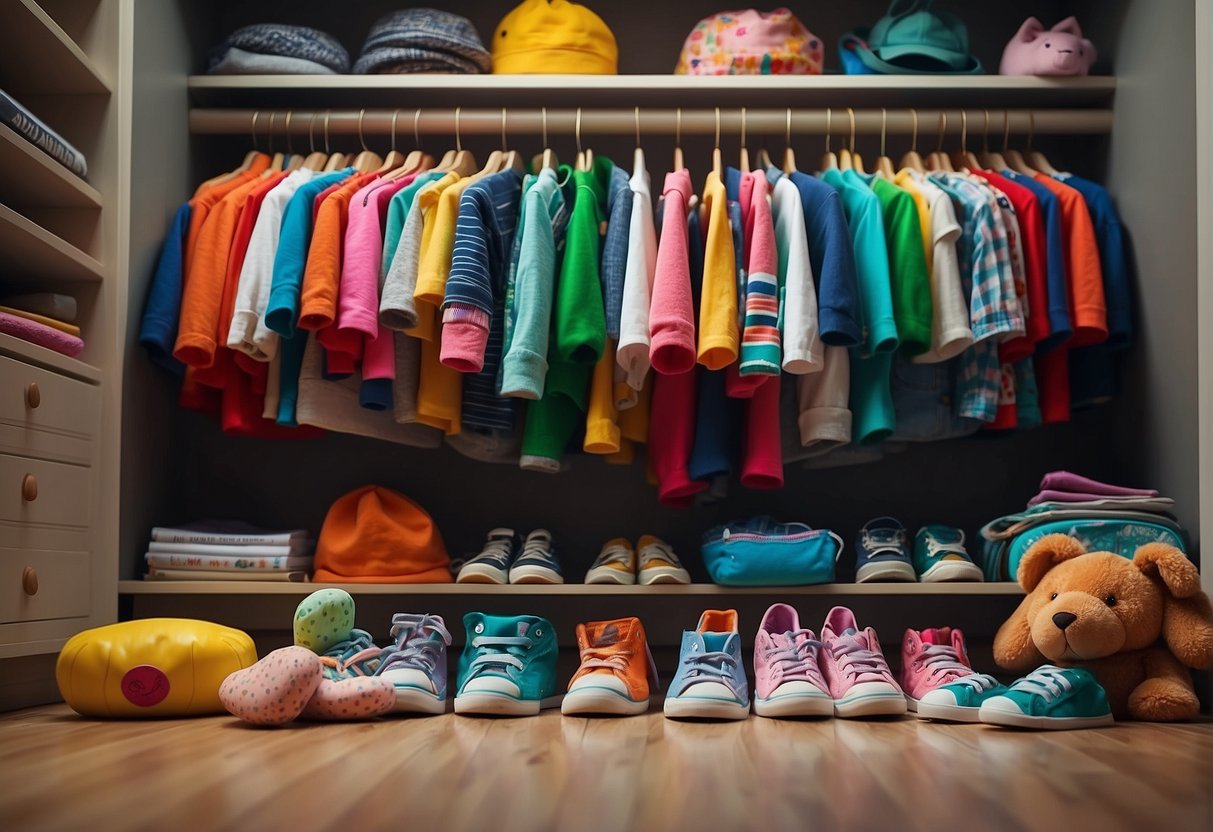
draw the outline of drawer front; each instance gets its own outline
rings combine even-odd
[[[28,365],[8,357],[0,356],[0,452],[56,458],[83,464],[91,464],[93,444],[99,430],[101,398],[100,387]]]
[[[90,596],[92,584],[91,560],[87,552],[70,552],[0,548],[0,623],[45,620],[88,616],[90,612]]]
[[[15,523],[41,530],[86,530],[93,521],[92,487],[93,469],[36,459],[0,455],[0,522],[7,526]]]

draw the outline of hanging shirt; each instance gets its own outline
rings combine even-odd
[[[1110,349],[1122,349],[1129,344],[1132,334],[1132,307],[1129,269],[1130,259],[1121,222],[1108,191],[1096,183],[1072,174],[1063,174],[1058,180],[1079,192],[1085,201],[1092,221],[1097,244],[1105,299],[1108,334],[1106,344]]]
[[[778,254],[768,192],[769,188],[765,174],[758,170],[745,175],[750,184],[750,208],[746,225],[753,228],[749,248],[745,313],[745,325],[740,353],[740,376],[778,376],[781,366],[781,347],[779,333],[779,311]]]
[[[928,273],[933,273],[933,235],[929,201],[921,188],[913,170],[906,167],[895,174],[892,181],[898,187],[910,195],[913,200],[919,220],[921,234],[924,244],[924,252]]]
[[[607,205],[608,217],[606,234],[603,242],[601,272],[607,336],[615,342],[620,340],[623,297],[626,276],[631,220],[634,202],[628,174],[620,166],[612,166],[608,189]]]
[[[186,367],[172,356],[177,334],[183,282],[184,256],[186,238],[192,209],[187,201],[178,208],[171,221],[162,246],[153,275],[140,328],[139,339],[154,364],[178,376],[183,375]]]
[[[407,188],[400,194],[409,194],[412,200],[403,225],[392,262],[385,278],[380,304],[380,321],[391,329],[409,331],[421,325],[414,295],[418,278],[421,252],[427,241],[426,230],[427,216],[432,230],[432,218],[442,191],[457,181],[459,177],[455,172],[447,172],[435,179],[418,185],[414,194]],[[409,333],[424,338],[424,333]]]
[[[597,156],[592,171],[574,170],[573,179],[576,186],[576,196],[566,244],[565,256],[556,288],[554,333],[556,352],[562,360],[571,364],[594,366],[602,356],[606,334],[606,323],[600,272],[602,233],[607,223],[607,195],[613,164],[606,156]],[[579,268],[568,268],[569,263],[579,264]],[[574,231],[574,221],[583,226]]]
[[[778,259],[778,282],[781,289],[780,327],[782,348],[782,370],[797,375],[819,372],[823,367],[824,354],[820,336],[815,283],[808,246],[805,218],[799,192],[789,179],[780,176],[773,186],[772,211]]]
[[[790,179],[800,193],[805,218],[811,264],[817,287],[821,337],[824,344],[847,347],[864,343],[863,314],[860,307],[854,250],[841,196],[837,190],[826,182],[797,171],[791,174]]]
[[[459,207],[463,192],[476,180],[476,176],[466,176],[442,188],[441,180],[436,187],[441,191],[425,191],[419,197],[423,202],[423,209],[427,210],[423,241],[414,296],[418,317],[417,332],[411,333],[425,340],[438,340],[437,330],[441,317],[440,311],[445,295],[445,285],[451,269],[455,237],[459,216]],[[436,203],[431,212],[425,205],[431,198]]]
[[[272,158],[266,154],[256,153],[247,169],[214,184],[202,184],[189,201],[191,211],[186,239],[184,270],[184,284],[188,284],[192,272],[200,231],[212,208],[231,191],[258,177],[269,168]]]
[[[632,203],[627,242],[627,256],[620,322],[620,335],[616,356],[618,364],[624,370],[626,383],[635,391],[641,390],[649,370],[649,313],[656,266],[657,245],[649,177],[642,152],[637,149],[633,174],[629,181]]]
[[[663,191],[663,215],[656,261],[650,313],[650,364],[658,373],[673,374],[685,373],[694,366],[696,358],[693,303],[691,290],[685,220],[692,193],[689,171],[685,169],[667,174]]]
[[[1010,181],[1027,189],[1037,200],[1045,230],[1048,317],[1050,333],[1047,338],[1037,343],[1037,354],[1042,355],[1069,341],[1072,336],[1073,328],[1070,311],[1070,295],[1066,261],[1067,244],[1064,238],[1061,205],[1052,191],[1032,178],[1010,170],[1002,170],[1001,175]]]
[[[1090,213],[1082,196],[1077,190],[1039,172],[1034,179],[1053,192],[1060,202],[1066,234],[1066,268],[1069,281],[1071,312],[1074,324],[1074,333],[1071,343],[1072,348],[1104,342],[1108,334],[1106,307],[1098,246]]]
[[[703,274],[698,317],[698,339],[697,362],[711,370],[722,370],[737,360],[739,351],[737,294],[736,289],[736,262],[731,229],[728,214],[728,199],[725,186],[714,170],[708,174],[704,187],[702,204],[707,215],[707,224]]]

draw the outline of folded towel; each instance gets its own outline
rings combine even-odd
[[[34,313],[68,323],[75,323],[77,315],[77,302],[73,296],[59,293],[47,292],[38,292],[18,295],[0,296],[0,304]]]
[[[84,343],[80,338],[22,317],[0,312],[0,332],[55,351],[73,358],[80,354],[84,347]]]
[[[1068,492],[1103,497],[1156,497],[1160,493],[1155,490],[1123,487],[1107,484],[1065,471],[1056,471],[1045,474],[1040,485],[1042,491]]]
[[[0,312],[20,317],[48,326],[79,338],[81,334],[80,328],[73,324],[64,322],[32,312],[6,306],[0,304]]]

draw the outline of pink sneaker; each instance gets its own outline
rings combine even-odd
[[[906,629],[902,644],[900,680],[910,711],[917,713],[918,701],[928,692],[949,684],[974,673],[969,661],[962,632],[948,627],[920,630]]]
[[[821,655],[820,665],[834,703],[835,716],[845,718],[875,716],[894,716],[906,713],[906,700],[884,658],[876,632],[870,627],[860,632],[851,609],[839,606],[829,612],[822,627],[821,638],[824,648]]]
[[[786,604],[778,603],[771,606],[764,615],[755,641],[754,662],[756,685],[755,689],[754,710],[757,715],[773,717],[833,716],[834,705],[817,662],[821,645],[811,630],[800,628],[797,610]]]

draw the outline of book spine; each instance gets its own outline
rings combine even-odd
[[[55,133],[6,95],[0,93],[0,121],[11,127],[23,137],[77,175],[83,178],[87,172],[87,167],[83,156]]]
[[[270,572],[291,571],[310,568],[312,563],[311,558],[287,557],[253,558],[225,557],[202,557],[194,555],[165,553],[147,553],[146,562],[152,567],[158,569],[182,569],[212,571],[229,571],[244,572],[251,571]]]
[[[300,542],[303,538],[290,532],[274,534],[229,534],[200,532],[157,527],[152,529],[151,540],[155,542],[166,543],[220,545],[287,545]]]
[[[147,548],[150,553],[162,553],[183,554],[204,557],[236,557],[247,558],[270,557],[293,557],[311,556],[310,545],[297,544],[267,545],[237,545],[182,543],[167,543],[152,540]]]

